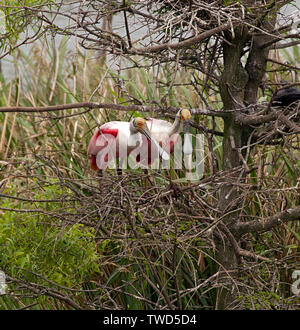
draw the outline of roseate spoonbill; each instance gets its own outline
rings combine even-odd
[[[113,121],[103,124],[100,128],[96,130],[89,143],[88,150],[87,152],[90,159],[90,166],[92,170],[98,170],[99,176],[102,176],[102,170],[107,166],[109,161],[113,159],[119,158],[120,164],[120,168],[125,158],[138,146],[142,146],[142,134],[150,145],[154,145],[162,159],[166,160],[170,159],[168,153],[161,148],[156,140],[152,136],[147,126],[145,118],[133,118],[130,122],[118,121]],[[121,169],[119,169],[118,174],[121,174]]]
[[[150,132],[152,137],[159,143],[164,150],[170,153],[174,153],[175,146],[178,142],[179,137],[179,133],[182,127],[184,134],[184,138],[183,153],[186,155],[191,155],[193,150],[192,149],[192,144],[188,133],[190,124],[191,114],[189,110],[186,109],[182,109],[177,112],[173,125],[167,121],[153,118],[147,118],[147,126]],[[143,148],[146,149],[148,148],[148,165],[150,165],[154,160],[158,158],[158,153],[152,150],[149,142],[142,136],[143,142]],[[173,186],[171,179],[170,180],[170,185]],[[170,176],[168,170],[167,172],[170,179]],[[146,175],[148,172],[146,169],[145,171]]]
[[[173,125],[167,121],[153,118],[147,118],[147,125],[152,137],[159,143],[164,150],[169,150],[171,154],[174,150],[174,149],[179,137],[179,133],[182,127],[184,133],[184,137],[183,154],[192,154],[192,145],[188,134],[191,115],[190,111],[186,109],[182,109],[177,112]]]

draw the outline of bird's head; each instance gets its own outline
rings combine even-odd
[[[134,138],[137,134],[138,132],[144,135],[149,141],[155,145],[159,152],[159,153],[163,160],[169,160],[169,156],[167,152],[163,149],[160,146],[156,140],[152,137],[150,132],[148,128],[146,120],[143,118],[137,117],[139,118],[134,118],[132,119],[130,124],[131,128],[131,135],[128,142],[129,146],[136,146],[137,140],[139,138]]]
[[[186,133],[190,132],[189,131],[189,128],[190,124],[191,114],[189,110],[187,109],[182,109],[177,112],[175,122],[177,122],[177,125],[179,125],[183,128],[183,132]]]
[[[178,111],[177,116],[180,117],[180,123],[182,123],[182,125],[184,136],[184,141],[183,150],[184,154],[189,155],[187,154],[192,154],[192,143],[189,135],[189,131],[191,115],[190,111],[187,109],[183,109]]]
[[[132,127],[133,125],[134,130],[136,130],[136,132],[139,132],[143,134],[143,130],[148,129],[147,127],[146,120],[144,118],[138,117],[139,118],[135,118],[131,121]]]
[[[183,124],[186,120],[187,121],[191,119],[191,114],[189,110],[187,109],[183,109],[179,111],[180,119],[180,120]]]

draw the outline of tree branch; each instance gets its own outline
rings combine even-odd
[[[233,226],[233,230],[237,232],[240,235],[251,232],[265,231],[269,230],[278,225],[291,221],[296,221],[300,220],[300,207],[296,207],[296,208],[289,209],[269,217],[262,220],[258,220],[245,222],[240,222],[234,225]]]
[[[277,44],[272,47],[272,49],[281,49],[285,48],[292,47],[299,44],[300,42],[300,40],[294,40],[296,41],[293,41],[286,43],[281,44]]]
[[[279,41],[284,40],[291,38],[299,38],[299,34],[291,34],[289,35],[283,36],[279,36],[275,37],[271,40],[265,43],[260,47],[262,48],[266,48],[270,46]]]
[[[281,66],[283,66],[288,68],[292,70],[300,70],[300,67],[290,65],[286,63],[281,62],[271,58],[268,58],[267,61],[277,64]]]
[[[70,306],[77,310],[82,310],[85,308],[79,305],[66,294],[59,291],[53,288],[43,285],[23,280],[18,278],[14,278],[10,276],[6,275],[7,279],[18,284],[23,288],[24,288],[33,292],[38,296],[43,295],[49,296],[62,301],[66,303]]]
[[[158,113],[167,112],[174,113],[181,109],[180,108],[172,107],[147,106],[131,104],[133,105],[125,105],[106,103],[83,102],[79,103],[75,103],[56,105],[33,107],[16,106],[10,107],[0,107],[0,113],[6,112],[11,113],[17,112],[20,113],[40,113],[56,111],[62,111],[72,109],[84,108],[95,109],[108,109],[120,111],[129,111],[150,112],[154,112]],[[233,111],[218,111],[202,109],[190,109],[192,114],[198,114],[210,116],[222,117],[226,117],[229,113]]]
[[[281,114],[282,113],[275,112],[274,110],[274,112],[264,115],[253,115],[237,114],[235,119],[238,124],[249,125],[257,125],[265,123],[276,120]]]
[[[129,111],[152,112],[157,112],[162,110],[158,107],[152,106],[130,105],[124,105],[114,104],[102,103],[84,102],[79,103],[74,103],[58,105],[47,106],[41,107],[25,107],[21,106],[11,107],[1,107],[0,112],[11,112],[38,113],[56,111],[61,111],[71,109],[83,108],[98,109],[109,109],[121,111]]]
[[[295,123],[290,120],[284,115],[282,111],[275,111],[274,109],[271,113],[264,115],[252,115],[238,114],[236,117],[236,121],[238,124],[249,125],[258,125],[266,123],[273,121],[278,120],[285,125],[292,129],[294,133],[296,133],[300,132],[300,127]]]
[[[124,16],[125,26],[127,37],[128,45],[130,49],[132,46],[130,34],[128,23],[126,12],[126,5],[125,0],[123,0],[123,12]]]
[[[169,43],[166,43],[158,45],[146,47],[134,48],[129,49],[128,51],[130,54],[134,54],[145,55],[145,53],[152,53],[170,49],[179,49],[188,47],[205,39],[228,29],[231,29],[232,27],[237,25],[239,23],[228,22],[230,23],[223,24],[217,27],[210,30],[204,32],[196,36],[173,44]]]

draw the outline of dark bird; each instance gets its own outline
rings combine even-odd
[[[293,86],[292,87],[288,87],[280,90],[278,92],[274,98],[272,104],[272,106],[288,106],[293,103],[299,100],[300,100],[300,90]]]

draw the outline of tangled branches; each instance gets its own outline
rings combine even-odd
[[[50,274],[46,277],[38,271],[18,269],[18,276],[8,275],[10,289],[5,297],[30,297],[34,299],[40,296],[47,296],[59,302],[59,306],[78,309],[124,309],[126,302],[133,301],[141,307],[146,306],[152,309],[204,308],[210,304],[213,298],[215,288],[236,286],[242,297],[235,302],[234,308],[255,308],[253,304],[264,305],[265,296],[260,296],[260,292],[267,292],[271,285],[275,290],[284,290],[280,281],[282,267],[286,268],[286,272],[295,267],[296,254],[292,254],[281,256],[270,240],[268,232],[275,223],[273,217],[267,218],[272,211],[265,209],[266,219],[254,217],[253,221],[246,209],[255,205],[255,196],[259,196],[260,203],[274,195],[283,198],[275,202],[281,204],[287,195],[297,195],[297,186],[287,189],[277,189],[277,182],[274,177],[273,189],[269,183],[267,192],[262,185],[254,190],[250,181],[242,183],[238,178],[241,168],[237,168],[232,171],[221,171],[196,183],[185,186],[177,184],[175,179],[171,180],[164,171],[147,174],[125,172],[121,178],[109,170],[101,180],[101,192],[99,190],[97,177],[92,177],[88,180],[74,180],[60,170],[52,160],[42,157],[36,159],[57,176],[51,184],[53,191],[61,191],[56,199],[44,198],[36,198],[38,191],[47,190],[50,182],[36,173],[37,164],[27,165],[27,183],[23,182],[19,195],[15,196],[1,193],[1,197],[10,201],[9,207],[1,207],[2,212],[20,213],[20,221],[26,223],[26,219],[34,214],[39,214],[39,220],[37,225],[46,228],[60,228],[61,232],[68,232],[68,228],[79,225],[92,229],[93,234],[91,238],[97,247],[97,263],[101,268],[100,274],[96,271],[83,279],[76,287],[69,287],[52,280]],[[232,277],[225,268],[216,269],[218,262],[215,257],[216,250],[215,243],[216,239],[225,240],[234,246],[239,263],[237,269],[231,269]],[[222,213],[215,207],[222,187],[230,184],[240,191],[239,200],[228,206],[228,212]],[[267,230],[264,243],[271,246],[267,255],[259,255],[250,236],[256,231]],[[239,245],[222,221],[233,211],[240,213],[241,222],[236,224],[234,228],[242,238]],[[275,300],[271,303],[279,309],[288,308],[288,299],[281,302]],[[150,189],[145,190],[144,182],[147,178],[151,183]],[[286,216],[282,213],[277,215],[283,224]],[[226,283],[219,280],[224,275],[229,276]],[[261,272],[269,275],[262,279]],[[247,282],[237,279],[247,277]],[[237,270],[239,274],[238,278],[234,275]],[[237,205],[244,205],[237,210]],[[70,253],[66,248],[66,256]],[[13,170],[9,175],[12,179]]]

